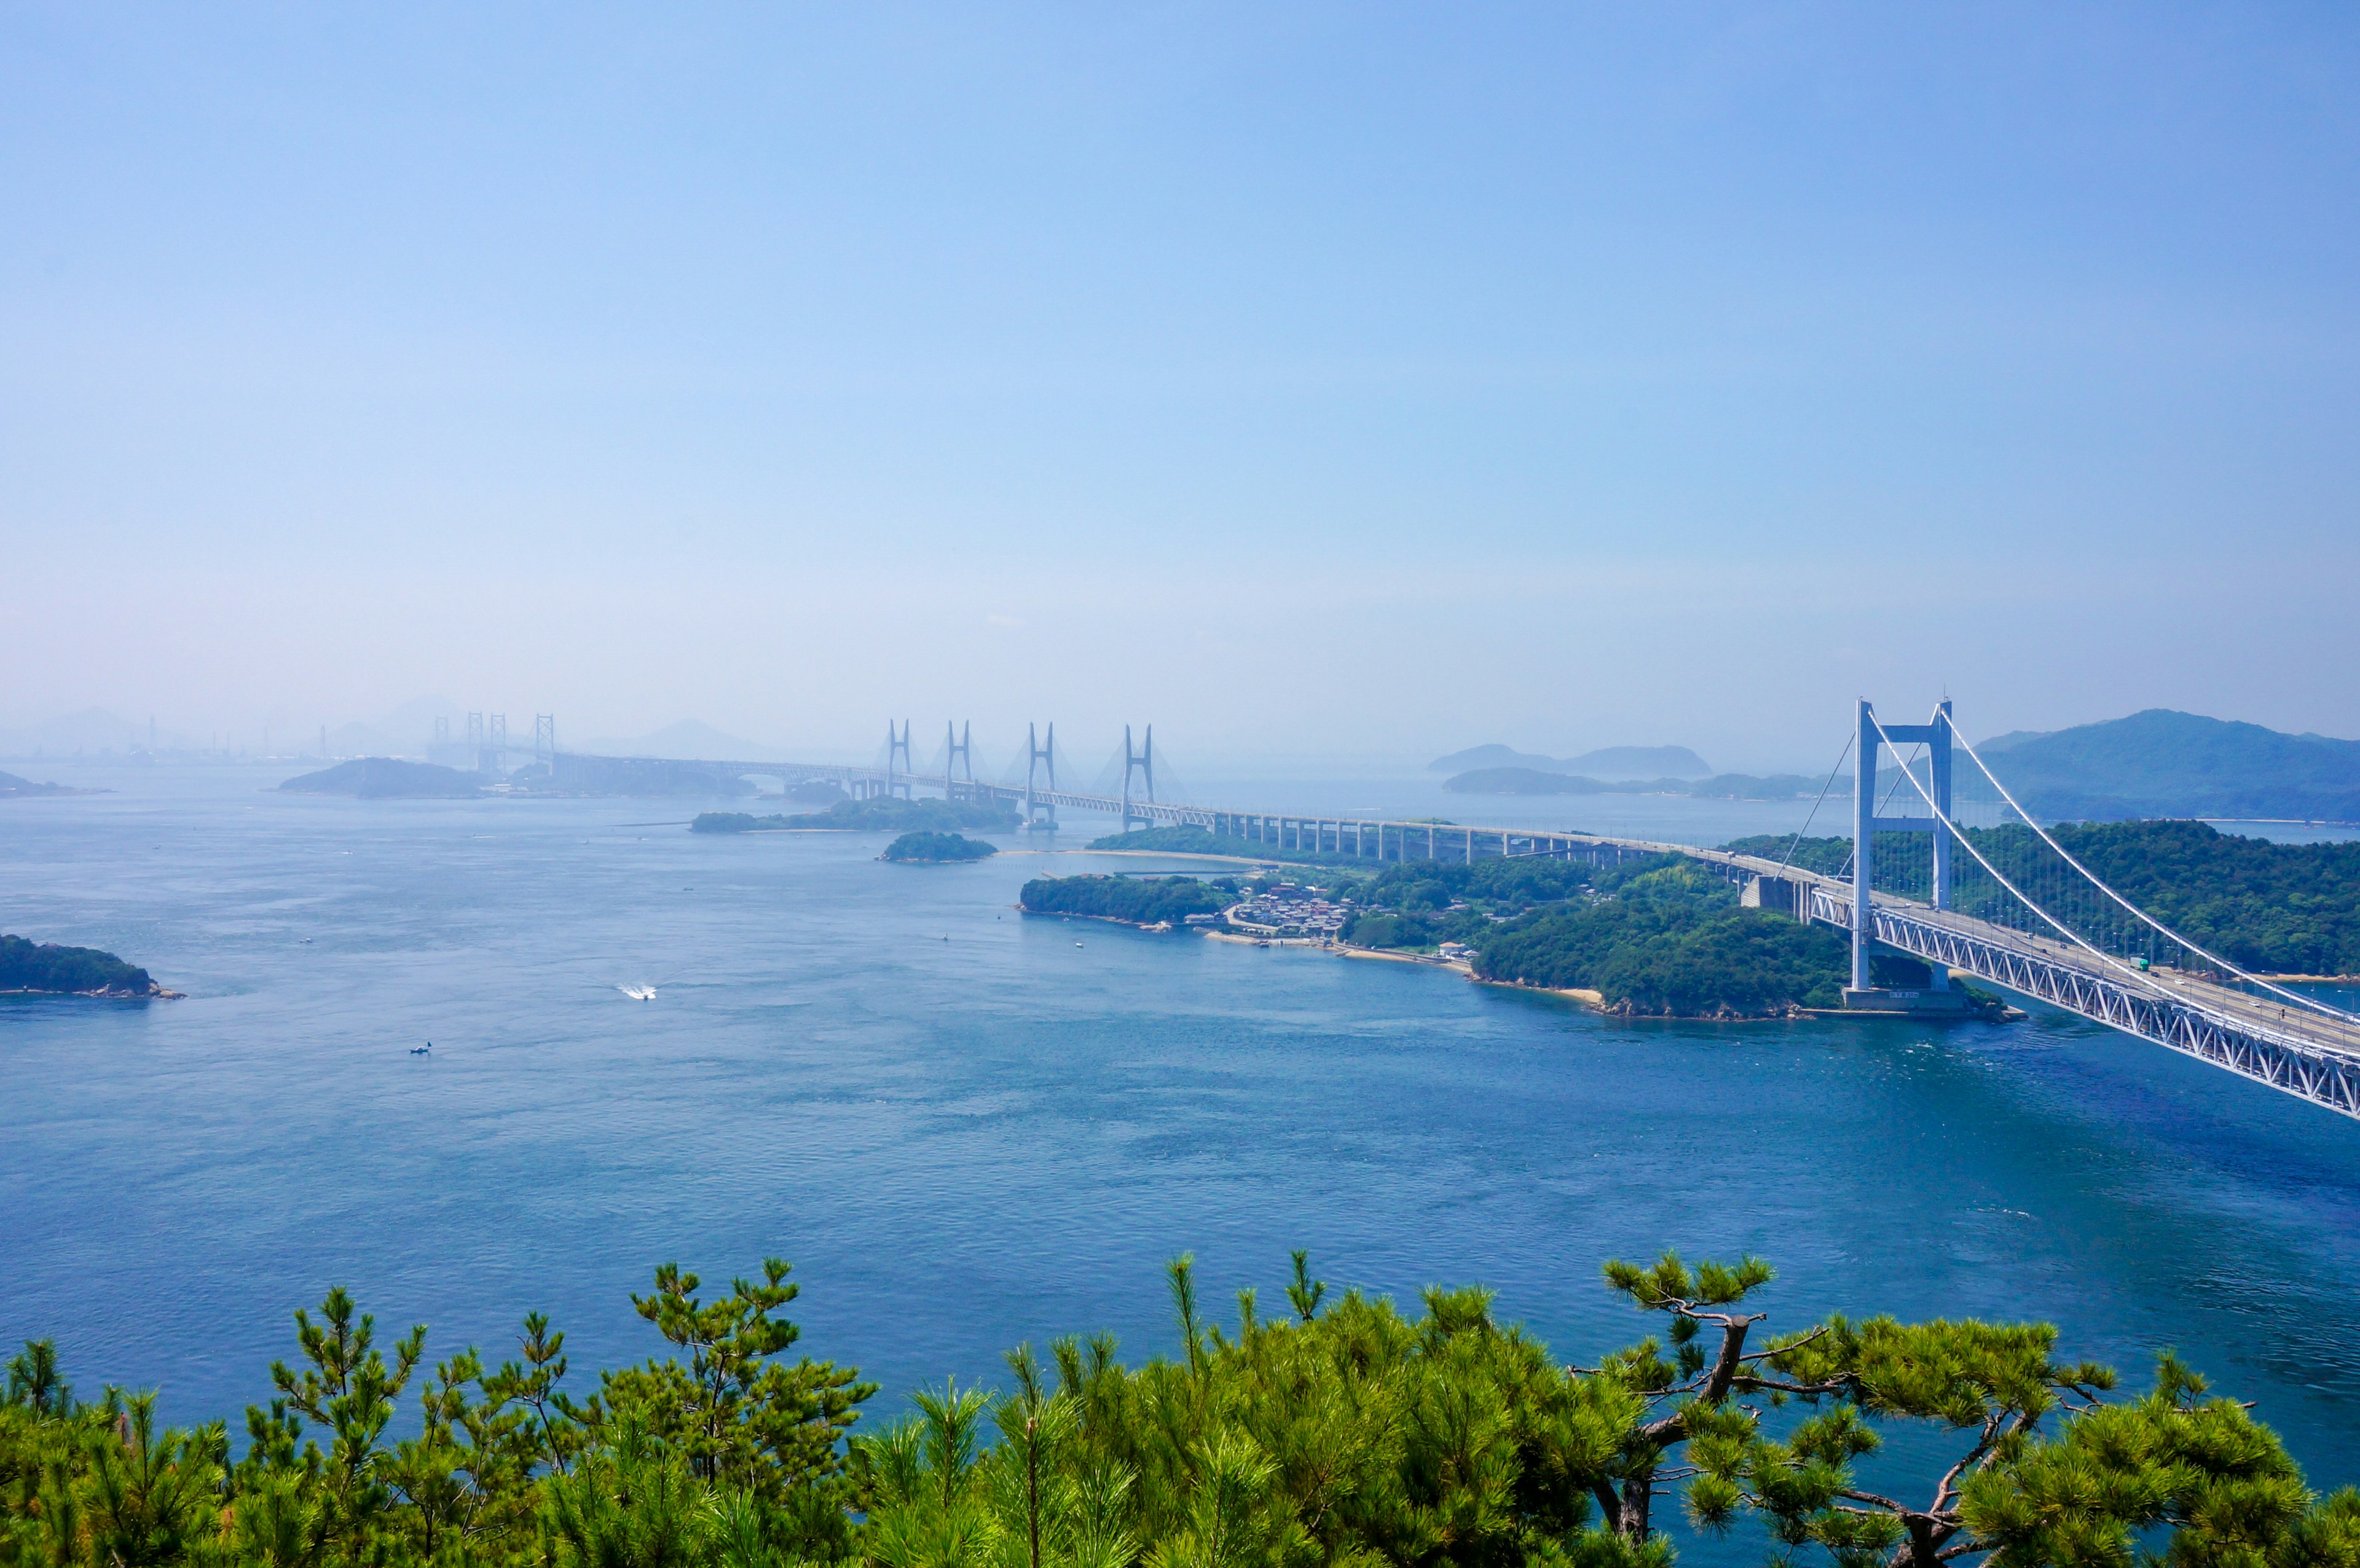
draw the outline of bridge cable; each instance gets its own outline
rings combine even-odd
[[[1856,734],[1847,737],[1845,745],[1822,788],[1805,823],[1796,833],[1779,866],[1781,875],[1786,870],[1802,837],[1806,834],[1815,820],[1816,814],[1832,784],[1833,779],[1841,769],[1857,739]]]
[[[2005,800],[2061,859],[2119,906],[2158,932],[2223,969],[2280,997],[2340,1019],[2360,1022],[2360,1018],[2311,996],[2283,988],[2251,974],[2179,934],[2123,897],[2087,868],[2036,822],[1996,778],[1969,743],[1954,734],[1954,737]]]
[[[1876,806],[1874,815],[1882,816],[1898,789],[1900,780],[1896,779],[1888,788],[1885,797]],[[1910,772],[1918,757],[1916,754],[1905,761],[1899,757],[1899,746],[1894,745],[1896,763],[1903,772],[1910,774],[1911,781],[1915,784],[1914,773]],[[1835,878],[1840,882],[1850,877],[1857,850],[1857,844],[1850,855]],[[1924,743],[1919,743],[1918,750],[1921,755],[1926,749]],[[1873,779],[1871,786],[1872,791],[1874,784]]]
[[[1970,854],[1997,883],[2070,941],[2134,982],[2152,990],[2160,996],[2184,1001],[2158,981],[2120,964],[2091,943],[2011,883],[1949,818],[1911,775],[1911,780],[1935,818],[1952,833],[1955,841]],[[1884,737],[1884,726],[1871,714],[1871,721]],[[1888,735],[1885,744],[1892,745]]]
[[[1955,840],[2001,885],[2073,943],[2088,952],[2103,964],[2162,998],[2191,1006],[2202,1007],[2202,1002],[2180,994],[2151,975],[2131,968],[2092,944],[2017,888],[1986,859],[1971,839],[1954,824],[1934,801],[1921,785],[1918,791],[1931,812],[1951,832]],[[2024,813],[2022,807],[2010,798],[2008,801],[2042,839],[2083,877],[2174,941],[2243,978],[2262,985],[2281,996],[2341,1020],[2360,1021],[2336,1008],[2259,980],[2182,938],[2146,915],[2080,865]],[[1969,747],[1969,753],[1997,789],[2001,788],[1996,779]],[[1871,714],[1871,721],[1884,735],[1883,725]],[[1912,784],[1917,785],[1913,774]]]

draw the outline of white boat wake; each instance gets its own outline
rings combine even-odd
[[[617,985],[617,988],[628,997],[644,1002],[652,1000],[658,993],[653,985]]]

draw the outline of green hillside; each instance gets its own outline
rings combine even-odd
[[[2247,969],[2269,974],[2360,974],[2360,843],[2288,844],[2222,833],[2202,822],[2162,821],[2063,825],[2052,831],[2059,843],[2123,896],[2188,938]],[[1848,867],[1852,847],[1848,837],[1794,838],[1789,835],[1763,835],[1732,841],[1723,847],[1832,877]],[[2012,879],[2034,884],[2058,863],[2027,829],[2018,826],[1969,832],[1977,848]],[[1904,892],[1924,895],[1928,846],[1921,837],[1881,840],[1879,853]]]

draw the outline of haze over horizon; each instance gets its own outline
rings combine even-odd
[[[2360,18],[2329,6],[1907,10],[1823,4],[1754,14],[1196,6],[945,15],[912,7],[487,13],[451,5],[378,13],[27,5],[0,16],[0,180],[16,243],[0,251],[0,517],[16,591],[0,629],[0,729],[96,707],[184,734],[367,722],[426,693],[582,736],[636,736],[689,718],[764,743],[865,751],[883,716],[970,718],[1003,749],[1034,718],[1089,741],[1140,723],[1188,758],[1425,758],[1490,741],[1555,756],[1612,745],[1689,745],[1721,768],[1824,769],[1857,694],[1907,715],[1949,690],[1970,735],[2062,727],[2161,706],[2338,736],[2360,734],[2355,617],[2355,101]]]

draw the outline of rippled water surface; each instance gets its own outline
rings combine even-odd
[[[1588,1361],[1644,1326],[1597,1284],[1598,1260],[1675,1245],[1692,1255],[1756,1251],[1777,1264],[1773,1327],[1832,1309],[2045,1317],[2063,1326],[2065,1348],[2140,1371],[2157,1346],[2176,1345],[2283,1431],[2318,1481],[2360,1478],[2360,1126],[2061,1016],[1935,1033],[1899,1024],[1630,1025],[1417,967],[1018,918],[1010,906],[1028,876],[1142,864],[1069,854],[927,868],[880,865],[874,837],[693,837],[679,825],[694,802],[364,802],[261,793],[275,774],[124,772],[108,796],[0,802],[0,928],[122,952],[190,996],[178,1003],[0,1000],[0,1336],[55,1335],[78,1381],[160,1384],[175,1418],[235,1416],[291,1346],[288,1312],[341,1280],[386,1323],[432,1324],[432,1351],[504,1345],[526,1308],[550,1311],[585,1370],[657,1348],[625,1297],[667,1258],[718,1278],[780,1253],[795,1260],[806,1351],[858,1363],[896,1399],[918,1380],[989,1375],[1013,1342],[1111,1326],[1135,1356],[1172,1347],[1159,1266],[1193,1248],[1212,1293],[1282,1281],[1289,1247],[1307,1246],[1328,1279],[1406,1296],[1430,1282],[1483,1281],[1566,1357]]]

